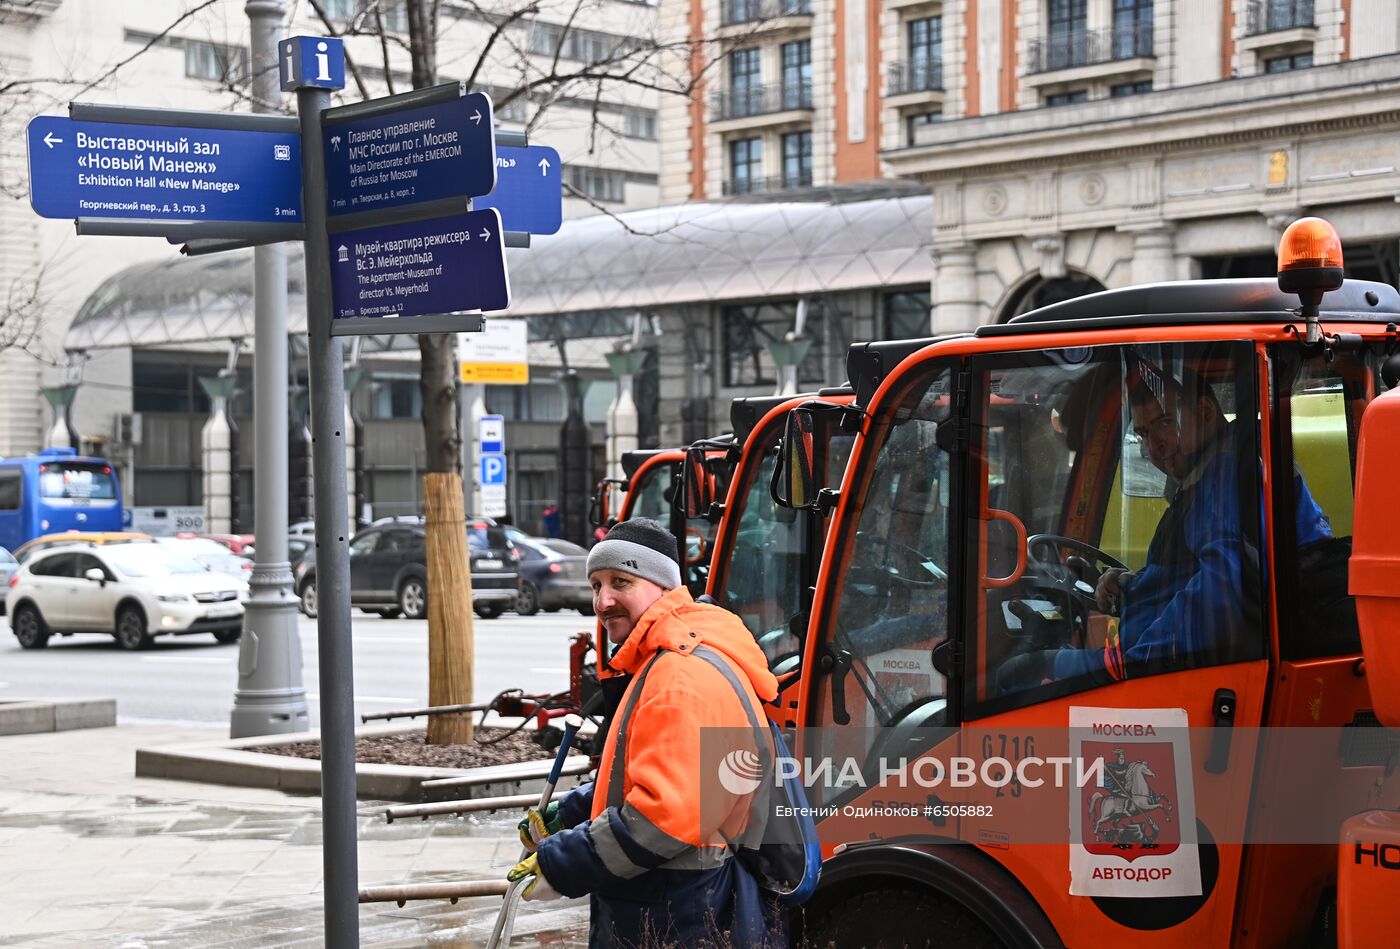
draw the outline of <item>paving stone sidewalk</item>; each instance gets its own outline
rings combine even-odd
[[[276,792],[134,777],[135,747],[215,739],[218,731],[185,727],[122,726],[0,738],[0,946],[137,949],[212,947],[244,949],[323,945],[320,800]],[[358,828],[360,885],[500,878],[519,855],[513,815],[386,822],[364,801]],[[441,901],[361,906],[361,946],[388,949],[424,946],[466,948],[486,945],[500,898],[479,898],[451,904]],[[522,905],[512,946],[586,946],[586,901]]]

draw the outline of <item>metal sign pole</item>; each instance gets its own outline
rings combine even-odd
[[[327,226],[327,193],[322,138],[322,112],[329,106],[330,94],[325,89],[300,87],[296,92],[301,122],[305,268],[315,498],[322,779],[325,943],[333,949],[354,949],[359,946],[355,751],[348,545],[349,523],[346,488],[346,451],[342,341],[331,336],[332,312],[331,267]]]
[[[287,456],[287,259],[284,245],[272,244],[254,250],[255,313],[254,378],[254,432],[257,464],[254,471],[255,523],[257,544],[239,658],[239,679],[230,720],[231,738],[307,730],[309,717],[302,677],[302,656],[287,539],[288,509]],[[283,100],[279,84],[278,41],[287,10],[284,0],[248,0],[244,9],[251,21],[254,108],[267,112]]]

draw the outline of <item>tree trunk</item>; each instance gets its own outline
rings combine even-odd
[[[465,534],[458,420],[457,375],[455,335],[419,335],[422,412],[426,455],[424,487],[428,555],[429,699],[431,705],[470,704],[473,690],[473,623],[470,560]],[[406,0],[412,86],[423,89],[436,83],[436,55],[438,0]],[[467,743],[473,740],[473,721],[470,714],[429,716],[427,744]]]
[[[426,452],[424,487],[428,557],[429,609],[428,613],[429,705],[471,704],[473,697],[473,623],[470,560],[466,539],[460,459],[455,338],[449,335],[420,335],[420,383]],[[473,740],[473,721],[470,714],[429,716],[427,744],[467,743]]]
[[[471,603],[471,580],[460,474],[434,472],[424,475],[427,539],[429,674],[429,704],[433,706],[468,704],[472,701],[474,636]],[[471,743],[475,727],[471,712],[428,716],[427,743],[431,745]]]

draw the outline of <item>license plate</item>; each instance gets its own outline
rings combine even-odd
[[[476,565],[477,569],[490,570],[497,570],[502,569],[503,565],[499,562],[495,561],[478,561]]]
[[[240,611],[238,605],[215,605],[208,608],[207,614],[212,618],[219,618],[237,615]]]

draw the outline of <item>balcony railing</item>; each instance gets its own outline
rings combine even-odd
[[[812,13],[811,0],[723,0],[721,7],[721,26],[727,26],[776,19],[783,17],[808,15]]]
[[[1149,23],[1137,23],[1098,30],[1080,30],[1033,38],[1028,43],[1029,72],[1039,73],[1136,58],[1153,56],[1153,25]]]
[[[777,193],[812,186],[812,174],[810,170],[805,170],[793,175],[750,178],[731,178],[724,181],[723,192],[724,196]]]
[[[1247,34],[1252,36],[1287,30],[1314,26],[1314,0],[1251,0],[1248,7],[1247,26]]]
[[[921,58],[908,61],[891,62],[887,67],[886,75],[887,95],[897,95],[913,92],[943,90],[943,65],[940,58]]]
[[[757,116],[792,110],[812,109],[812,92],[810,83],[776,83],[742,89],[733,89],[716,93],[712,101],[713,121]]]

